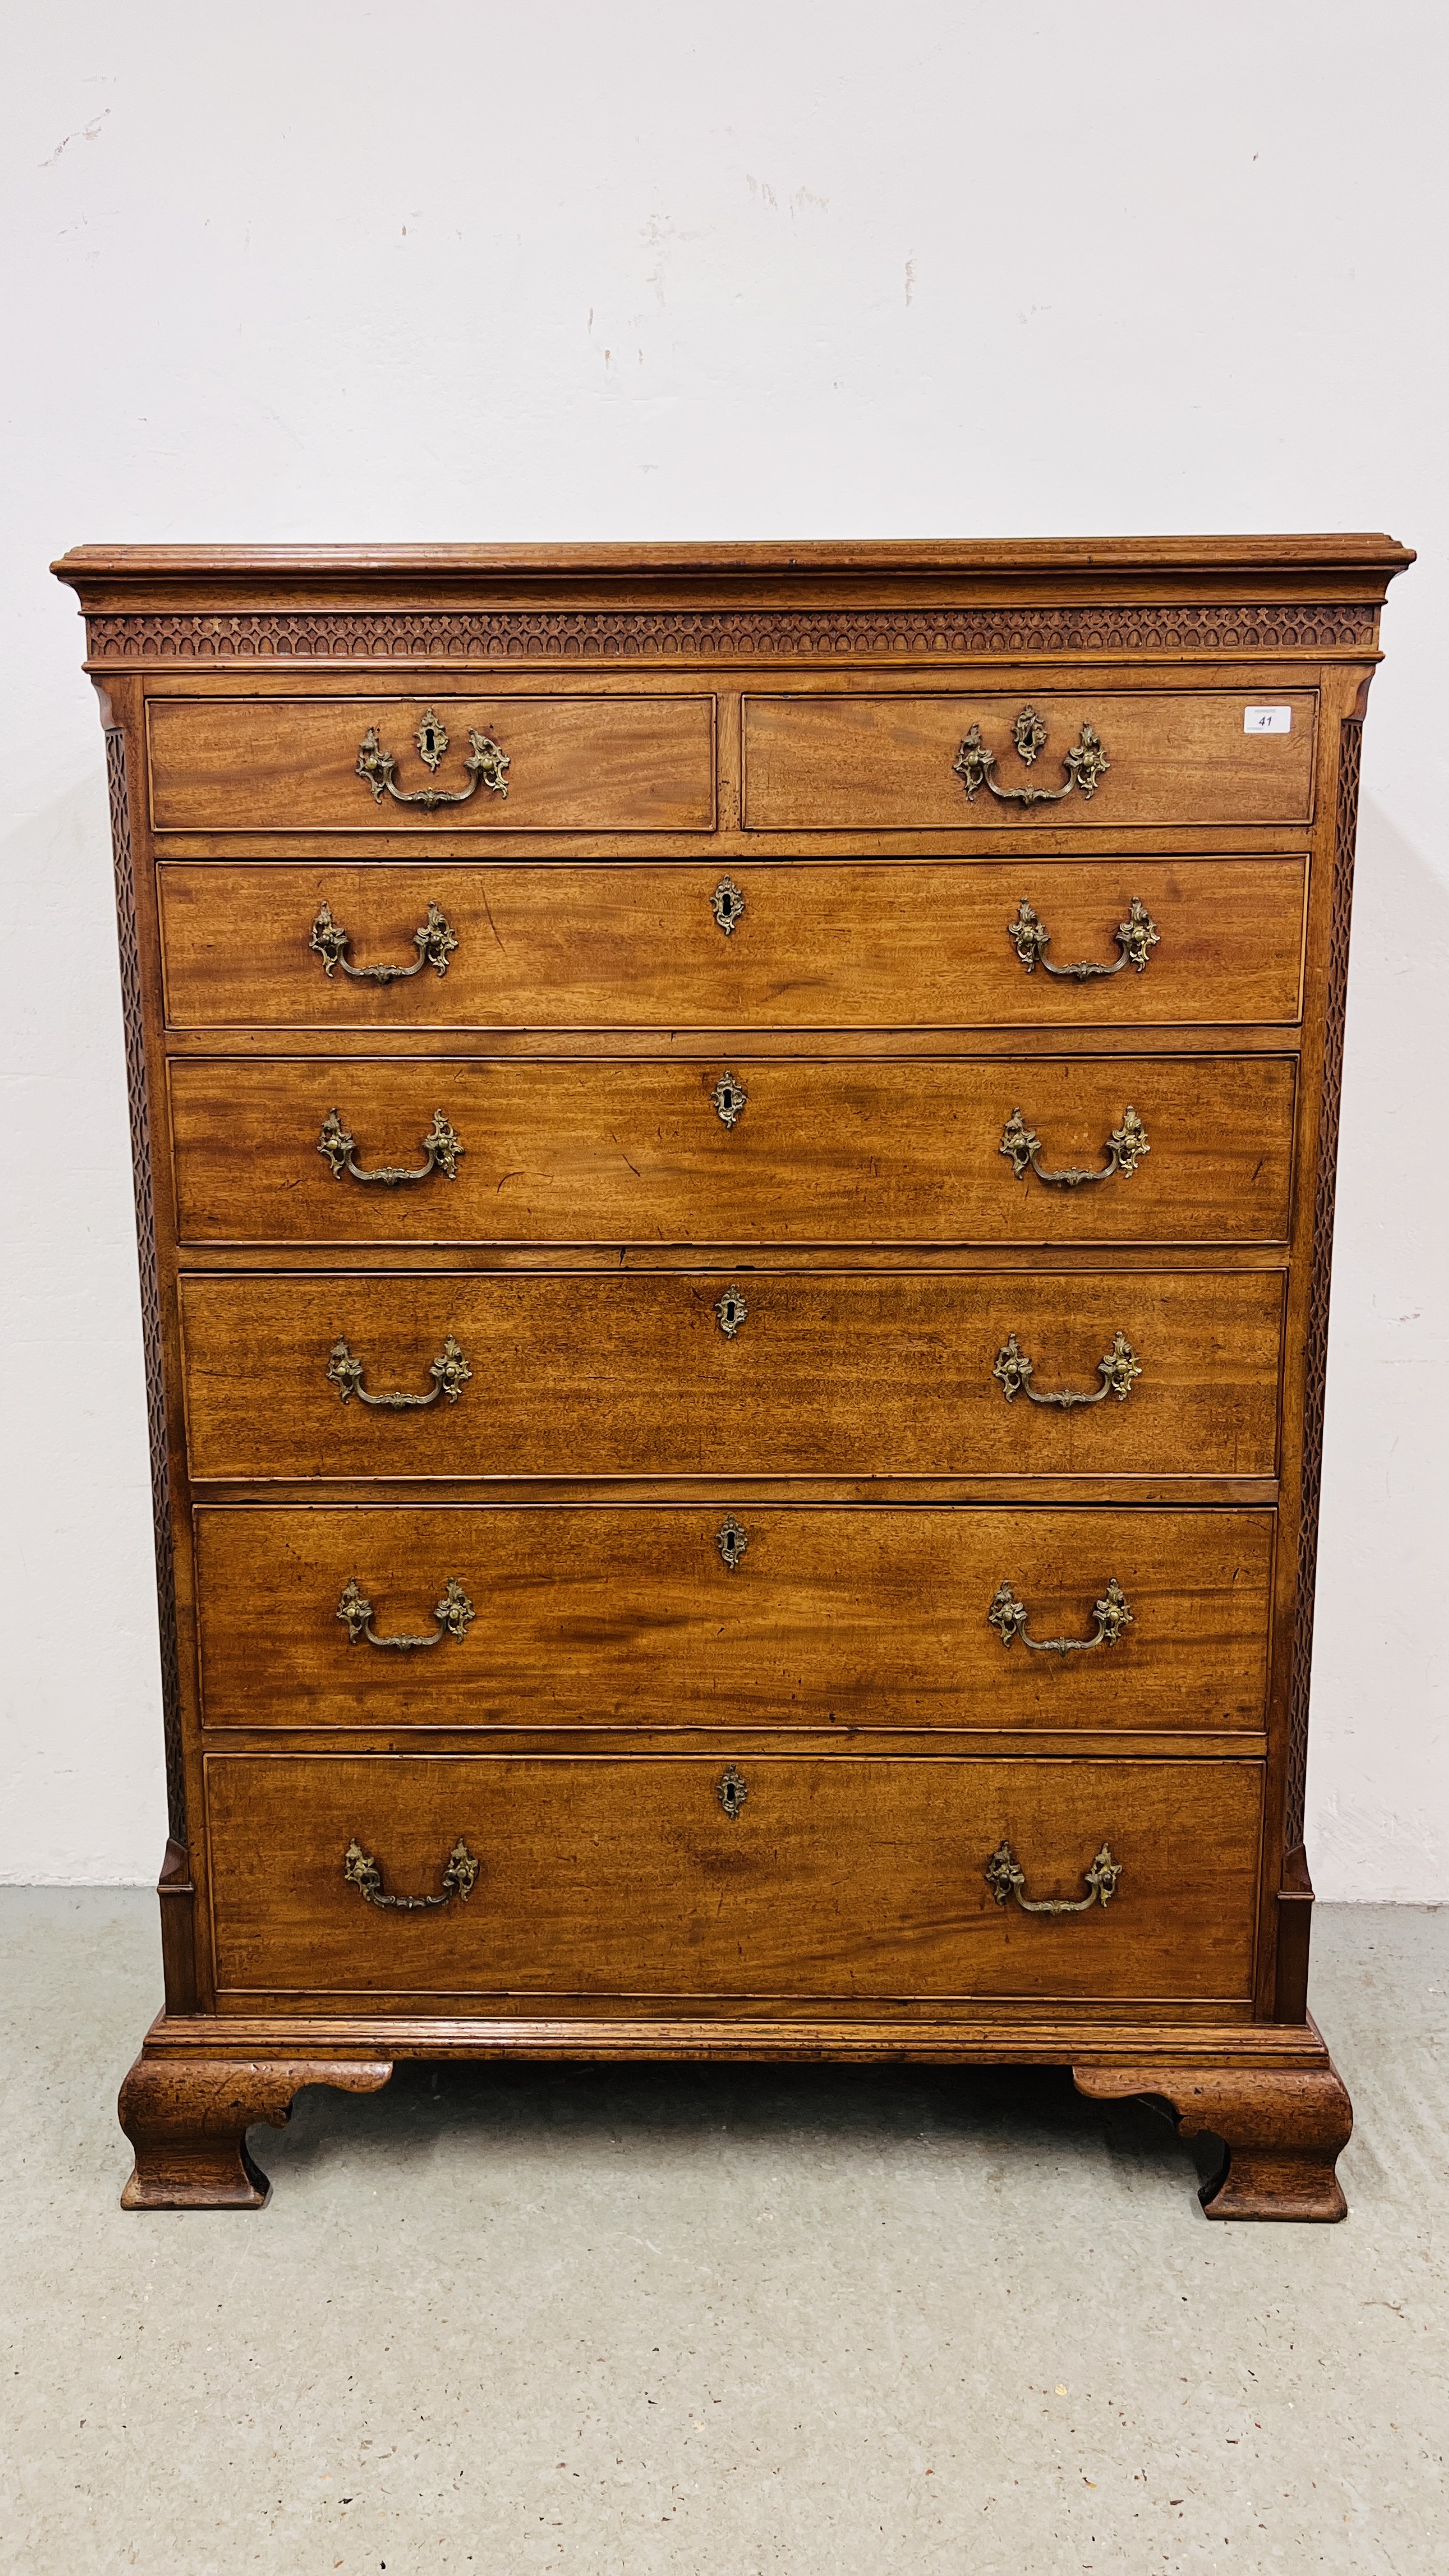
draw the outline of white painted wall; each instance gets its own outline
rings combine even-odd
[[[114,1882],[153,1878],[164,1839],[141,1364],[101,743],[71,597],[47,579],[47,558],[72,541],[1048,534],[1386,527],[1424,555],[1391,597],[1366,746],[1323,1529],[1310,1846],[1321,1893],[1357,1898],[1449,1898],[1449,1625],[1445,1618],[1449,1200],[1449,785],[1444,728],[1449,513],[1444,336],[1446,14],[1429,0],[1093,0],[925,0],[891,11],[866,0],[429,1],[255,0],[232,12],[180,0],[54,0],[10,20],[4,70],[5,365],[0,718],[6,1186],[0,1646],[5,1661],[0,1876]]]

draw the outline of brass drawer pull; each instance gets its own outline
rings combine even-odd
[[[1051,789],[1029,786],[1001,787],[993,776],[997,756],[983,747],[979,725],[973,725],[963,739],[952,767],[964,785],[968,801],[972,801],[978,788],[984,784],[997,799],[1027,807],[1068,797],[1075,786],[1090,800],[1098,782],[1110,767],[1102,742],[1091,723],[1083,721],[1078,743],[1063,756],[1067,775],[1064,785]],[[1048,739],[1047,727],[1030,704],[1014,719],[1013,740],[1018,756],[1027,767],[1032,767]]]
[[[463,1385],[471,1381],[472,1373],[459,1343],[449,1334],[442,1351],[430,1365],[431,1390],[421,1394],[402,1392],[369,1393],[362,1384],[365,1363],[353,1355],[345,1339],[334,1342],[325,1376],[336,1386],[344,1406],[355,1393],[361,1403],[375,1408],[397,1410],[430,1408],[443,1396],[452,1404],[458,1401]]]
[[[376,1648],[405,1652],[436,1647],[446,1635],[461,1641],[476,1615],[472,1604],[456,1577],[449,1577],[433,1615],[437,1624],[432,1633],[421,1635],[405,1634],[378,1636],[372,1631],[373,1606],[352,1577],[347,1584],[334,1614],[347,1628],[351,1645],[364,1641]]]
[[[493,792],[506,797],[510,758],[492,737],[470,728],[471,751],[463,763],[470,780],[465,788],[449,791],[429,787],[405,793],[394,784],[395,757],[381,748],[376,729],[370,726],[360,745],[355,773],[369,784],[376,804],[381,803],[384,792],[401,805],[416,805],[429,812],[462,804],[474,796],[480,783]],[[414,740],[426,768],[435,773],[450,742],[445,725],[430,706],[415,731]]]
[[[1104,1149],[1109,1159],[1101,1169],[1044,1170],[1039,1159],[1042,1149],[1040,1138],[1025,1125],[1021,1108],[1014,1109],[1003,1132],[998,1152],[1011,1161],[1015,1178],[1022,1180],[1029,1168],[1044,1184],[1073,1188],[1107,1180],[1117,1174],[1130,1178],[1140,1159],[1151,1151],[1145,1129],[1133,1106],[1126,1107],[1121,1124],[1113,1130]]]
[[[1004,1839],[986,1865],[985,1876],[999,1907],[1013,1897],[1023,1912],[1051,1915],[1083,1913],[1099,1902],[1104,1908],[1111,1900],[1122,1872],[1122,1865],[1116,1862],[1106,1841],[1083,1876],[1088,1893],[1082,1900],[1051,1899],[1031,1900],[1024,1895],[1025,1875],[1016,1862],[1010,1843]]]
[[[1143,1370],[1130,1345],[1120,1331],[1114,1337],[1112,1348],[1097,1364],[1102,1383],[1096,1390],[1037,1391],[1031,1383],[1034,1365],[1030,1357],[1021,1351],[1013,1333],[997,1355],[992,1374],[1001,1384],[1008,1403],[1023,1391],[1033,1404],[1067,1410],[1098,1404],[1110,1393],[1125,1403]]]
[[[733,879],[727,875],[720,879],[710,899],[713,916],[720,931],[727,937],[731,937],[747,906],[744,892]]]
[[[737,1820],[749,1793],[743,1774],[732,1763],[723,1774],[716,1785],[716,1797],[726,1816],[731,1820]]]
[[[1160,943],[1159,933],[1139,898],[1130,901],[1127,919],[1119,923],[1114,935],[1119,947],[1119,958],[1110,964],[1087,960],[1061,966],[1053,964],[1044,954],[1052,937],[1029,901],[1022,898],[1017,919],[1007,924],[1007,934],[1026,972],[1031,974],[1039,962],[1049,975],[1079,982],[1116,975],[1130,962],[1140,975],[1147,967],[1150,949]]]
[[[420,1910],[444,1907],[454,1895],[466,1903],[478,1878],[480,1866],[461,1837],[454,1846],[442,1873],[442,1893],[425,1897],[384,1893],[381,1871],[372,1855],[366,1854],[354,1837],[343,1858],[344,1884],[355,1887],[366,1903],[383,1909]]]
[[[348,977],[386,985],[418,975],[428,965],[433,966],[440,978],[446,974],[449,957],[459,944],[439,906],[429,901],[426,920],[414,933],[414,943],[419,953],[412,965],[379,964],[364,966],[353,965],[345,954],[351,935],[332,917],[329,906],[324,900],[311,928],[309,947],[321,956],[329,980],[338,964]]]
[[[420,1143],[426,1161],[418,1168],[386,1167],[364,1170],[355,1162],[356,1140],[342,1125],[338,1109],[330,1110],[318,1137],[317,1150],[330,1164],[334,1177],[348,1176],[359,1182],[380,1184],[389,1187],[425,1180],[436,1169],[451,1181],[456,1177],[456,1162],[466,1151],[443,1112],[435,1111],[431,1131]]]
[[[987,1614],[988,1624],[999,1631],[1004,1646],[1009,1648],[1017,1636],[1031,1650],[1063,1654],[1114,1645],[1133,1621],[1133,1614],[1115,1577],[1110,1579],[1104,1596],[1094,1604],[1095,1634],[1088,1638],[1032,1639],[1026,1632],[1027,1606],[1016,1597],[1008,1581],[1000,1585]]]

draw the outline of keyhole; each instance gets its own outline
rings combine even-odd
[[[748,1795],[748,1789],[743,1776],[735,1766],[731,1765],[722,1776],[717,1785],[717,1797],[726,1816],[732,1820],[737,1819]]]
[[[743,1086],[727,1069],[722,1075],[711,1096],[720,1120],[728,1129],[732,1129],[748,1105],[748,1095]]]
[[[728,939],[745,910],[745,898],[742,890],[732,878],[724,877],[718,883],[711,898],[711,906],[718,928]]]
[[[720,1327],[726,1338],[733,1338],[747,1316],[748,1310],[745,1300],[738,1292],[726,1291],[716,1305],[715,1310]]]
[[[749,1544],[746,1530],[729,1514],[717,1534],[717,1545],[726,1568],[732,1571],[737,1568]]]

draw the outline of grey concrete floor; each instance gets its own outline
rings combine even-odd
[[[409,2068],[379,2097],[304,2094],[290,2130],[252,2133],[275,2196],[261,2215],[122,2215],[116,2200],[130,2160],[113,2117],[114,2092],[159,1994],[154,1898],[129,1891],[0,1891],[8,2244],[0,2292],[4,2389],[0,2565],[33,2576],[213,2576],[565,2570],[565,2576],[918,2576],[1054,2576],[1059,2571],[1437,2571],[1449,2560],[1445,2039],[1449,1910],[1320,1910],[1315,2004],[1355,2098],[1359,2124],[1342,2168],[1353,2214],[1339,2229],[1209,2225],[1196,2206],[1194,2156],[1146,2106],[1088,2106],[1057,2071]]]

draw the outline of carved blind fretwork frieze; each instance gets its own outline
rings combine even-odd
[[[152,1156],[145,1068],[141,978],[124,733],[107,727],[105,735],[115,882],[147,1398],[160,1638],[161,1685],[169,1834],[184,1849],[187,1833],[179,1674],[179,1649],[172,1544],[171,1498],[163,1369],[163,1340],[152,1189]]]
[[[1282,603],[1216,606],[1125,604],[850,610],[511,610],[245,611],[232,614],[121,612],[87,618],[91,660],[179,660],[204,664],[262,660],[536,661],[797,659],[819,663],[843,656],[943,657],[1094,652],[1373,649],[1377,611],[1372,603]]]

